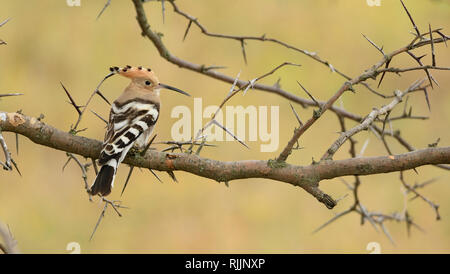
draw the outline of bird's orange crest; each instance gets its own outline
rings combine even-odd
[[[155,78],[155,74],[153,72],[150,68],[144,68],[140,66],[138,67],[133,67],[128,65],[122,68],[116,67],[111,67],[110,70],[111,72],[119,74],[125,77],[133,79],[136,78],[142,78],[153,79]]]

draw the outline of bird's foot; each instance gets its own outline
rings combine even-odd
[[[130,148],[129,153],[133,155],[139,154],[141,151],[141,150],[138,146],[134,145],[134,146]]]

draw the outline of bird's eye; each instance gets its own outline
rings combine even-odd
[[[151,82],[147,80],[146,82],[145,80],[145,85],[150,86],[151,84]]]

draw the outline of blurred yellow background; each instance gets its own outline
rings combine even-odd
[[[430,166],[418,168],[419,175],[407,170],[406,178],[410,184],[436,178],[440,180],[420,191],[439,205],[442,221],[435,221],[434,210],[419,198],[411,202],[407,206],[413,218],[426,232],[414,229],[408,239],[405,223],[387,223],[396,243],[394,247],[382,233],[377,233],[370,224],[360,225],[360,217],[352,213],[316,234],[311,231],[352,204],[351,194],[330,211],[303,190],[284,183],[260,179],[231,181],[229,186],[182,172],[175,172],[180,183],[174,183],[166,173],[158,173],[165,183],[160,183],[147,171],[136,170],[124,195],[119,195],[128,171],[126,165],[119,168],[111,199],[121,199],[130,209],[123,209],[121,218],[109,209],[91,242],[89,237],[103,207],[99,201],[89,202],[84,189],[79,168],[73,162],[62,172],[66,157],[64,152],[36,145],[21,136],[19,156],[15,151],[14,134],[4,133],[22,174],[0,171],[0,220],[9,225],[23,253],[68,253],[65,246],[70,242],[79,242],[82,253],[281,253],[368,253],[366,247],[369,242],[379,242],[384,253],[450,252],[450,189],[448,172]],[[0,28],[0,38],[9,43],[0,47],[0,93],[23,92],[24,96],[0,100],[0,110],[12,112],[21,109],[29,116],[45,115],[44,122],[67,131],[77,118],[58,81],[63,82],[79,104],[83,104],[110,66],[137,65],[152,67],[162,82],[185,90],[195,97],[202,97],[204,106],[218,104],[227,93],[231,85],[173,66],[161,58],[152,44],[141,36],[132,1],[113,1],[99,20],[94,20],[106,1],[81,1],[81,7],[69,7],[65,1],[38,0],[23,1],[3,0],[0,5],[0,21],[11,16],[12,20]],[[318,54],[346,74],[356,77],[382,57],[363,37],[361,32],[389,52],[406,45],[412,38],[412,27],[399,1],[381,0],[381,7],[369,7],[365,0],[266,0],[228,1],[186,0],[177,2],[180,8],[199,19],[212,32],[239,35],[266,35]],[[303,64],[301,68],[286,67],[261,82],[272,85],[280,77],[282,87],[300,96],[305,96],[295,81],[299,81],[319,99],[326,100],[340,87],[344,80],[324,66],[303,55],[272,44],[249,41],[246,46],[248,65],[244,63],[239,42],[204,37],[194,25],[184,43],[182,39],[187,23],[185,19],[173,13],[171,5],[166,3],[165,23],[163,25],[160,3],[151,2],[144,5],[152,28],[164,34],[163,40],[174,55],[199,64],[227,66],[222,72],[234,76],[242,69],[241,79],[253,79],[285,61]],[[431,116],[429,121],[408,120],[392,123],[416,148],[424,148],[439,137],[441,146],[450,146],[449,73],[433,71],[441,86],[430,92],[432,112],[428,110],[422,93],[415,93],[409,100],[415,115]],[[260,142],[249,142],[249,151],[236,142],[219,142],[220,147],[203,149],[202,156],[223,160],[275,158],[291,136],[296,122],[286,99],[264,92],[250,90],[246,96],[237,95],[229,105],[280,105],[280,148],[274,153],[259,153]],[[404,199],[398,174],[384,174],[361,178],[360,197],[367,209],[389,214],[403,209]],[[288,162],[300,165],[310,164],[313,156],[317,160],[337,137],[339,127],[335,115],[330,112],[323,116],[301,139],[302,150],[293,152]],[[450,26],[450,6],[448,1],[405,0],[420,30],[425,32],[430,22],[433,28],[443,27],[446,34]],[[178,119],[170,118],[171,109],[179,104],[193,108],[193,99],[165,91],[160,119],[156,127],[157,141],[169,140],[171,125]],[[364,116],[373,108],[388,103],[358,86],[356,94],[346,93],[339,102],[348,110]],[[386,76],[380,91],[390,95],[395,88],[404,89],[415,80],[424,77],[423,72]],[[80,126],[89,128],[81,135],[98,139],[103,139],[104,124],[89,111]],[[369,131],[357,136],[359,150],[366,139],[371,139],[364,156],[385,155],[384,147]],[[101,90],[112,102],[121,92],[129,80],[117,77],[106,82]],[[338,179],[321,182],[321,188],[336,199],[350,192]],[[438,66],[449,66],[450,50],[440,43],[436,48]],[[107,118],[109,108],[99,97],[89,107]],[[391,63],[396,67],[416,65],[408,56],[400,56]],[[295,106],[304,121],[311,116],[312,110]],[[347,143],[335,157],[341,159],[348,157]],[[404,153],[404,149],[390,139],[394,153]],[[94,171],[89,169],[89,182],[94,179]],[[428,46],[416,53],[429,53]],[[430,64],[430,54],[422,60]],[[402,105],[395,112],[401,115]]]

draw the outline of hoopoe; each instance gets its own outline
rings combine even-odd
[[[98,162],[101,168],[90,190],[90,195],[97,195],[106,196],[110,193],[113,186],[116,172],[119,165],[123,160],[130,149],[135,145],[142,150],[148,143],[155,124],[159,118],[160,104],[160,89],[167,89],[173,90],[188,96],[189,94],[179,89],[160,83],[158,79],[152,70],[148,68],[126,66],[123,68],[114,67],[110,68],[112,73],[116,73],[131,79],[131,83],[126,87],[124,91],[112,104],[107,128],[100,156]]]

